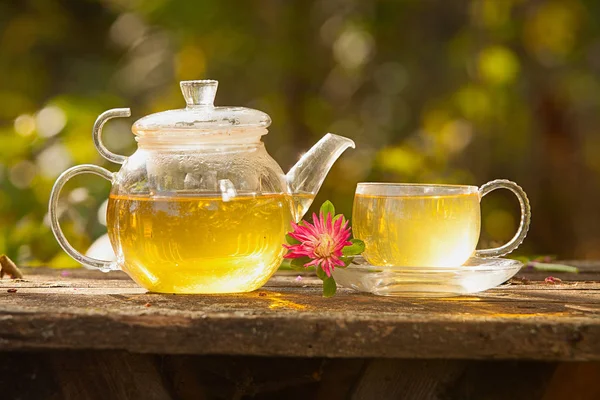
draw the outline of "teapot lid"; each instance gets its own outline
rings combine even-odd
[[[213,103],[219,82],[215,80],[192,80],[180,82],[180,87],[187,104],[187,108],[158,112],[144,117],[135,122],[132,128],[134,134],[139,135],[176,132],[181,133],[192,133],[209,134],[215,131],[244,130],[255,128],[267,128],[271,122],[269,115],[261,111],[243,107],[229,107],[221,106],[215,107]]]

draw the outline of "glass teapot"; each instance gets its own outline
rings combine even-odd
[[[93,128],[94,145],[103,157],[122,166],[116,174],[96,165],[79,165],[69,169],[59,176],[51,192],[49,210],[52,230],[62,248],[72,257],[85,266],[106,271],[122,269],[140,285],[154,292],[175,293],[228,293],[252,291],[262,286],[277,269],[283,259],[285,235],[291,229],[290,222],[300,220],[312,202],[330,168],[343,151],[355,143],[350,139],[327,133],[286,175],[264,148],[261,136],[266,134],[271,121],[267,113],[243,107],[217,107],[213,105],[218,83],[213,80],[196,80],[179,83],[188,106],[184,109],[164,111],[141,118],[131,127],[139,147],[130,158],[112,153],[103,145],[101,135],[104,124],[111,118],[131,116],[128,108],[113,109],[100,114]],[[107,230],[117,260],[112,262],[95,259],[81,254],[69,244],[60,227],[57,208],[60,191],[71,177],[84,173],[98,174],[112,183],[107,212]]]

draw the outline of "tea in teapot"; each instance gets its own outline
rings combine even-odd
[[[152,291],[170,293],[228,293],[252,291],[262,286],[277,269],[284,255],[283,243],[291,221],[299,221],[310,206],[328,171],[345,149],[354,146],[353,140],[327,133],[286,175],[265,150],[261,137],[266,134],[271,121],[268,115],[260,111],[241,107],[214,107],[213,102],[217,87],[217,81],[181,81],[181,87],[188,106],[184,109],[167,111],[147,116],[137,121],[132,129],[139,147],[133,155],[126,157],[112,153],[102,144],[101,133],[104,123],[111,118],[130,116],[129,109],[116,109],[105,112],[97,120],[93,130],[93,140],[101,155],[114,162],[124,164],[117,174],[95,165],[80,165],[67,170],[57,179],[51,194],[49,209],[52,229],[59,243],[68,254],[85,266],[105,271],[122,269],[140,285]],[[70,178],[81,173],[91,173],[104,177],[112,183],[107,214],[107,230],[118,261],[112,262],[94,259],[81,254],[68,243],[60,227],[56,210],[61,189]]]
[[[143,196],[110,196],[106,222],[113,227],[110,237],[127,261],[127,269],[143,286],[152,285],[152,281],[160,282],[151,289],[155,291],[181,291],[191,284],[198,290],[206,293],[253,290],[255,286],[280,265],[281,241],[293,220],[290,202],[283,193],[256,197],[242,196],[226,201],[219,197],[179,197],[160,199]]]

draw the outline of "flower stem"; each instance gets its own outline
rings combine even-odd
[[[567,265],[561,264],[550,263],[546,263],[531,261],[527,265],[539,271],[552,272],[578,273],[579,269],[575,267]]]

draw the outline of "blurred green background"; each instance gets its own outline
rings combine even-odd
[[[553,1],[501,0],[438,1],[312,0],[195,0],[3,0],[0,4],[0,250],[22,264],[64,267],[76,265],[59,248],[47,225],[47,202],[54,179],[67,168],[78,163],[96,163],[114,171],[119,167],[104,160],[94,150],[90,132],[96,116],[108,108],[132,107],[133,119],[111,121],[105,129],[107,146],[116,153],[131,154],[136,146],[129,128],[135,119],[152,112],[184,106],[177,81],[187,79],[216,79],[220,81],[216,104],[253,107],[269,113],[274,121],[265,139],[268,150],[286,171],[304,150],[329,131],[355,139],[358,149],[348,152],[335,164],[314,205],[330,198],[341,212],[349,214],[357,181],[442,182],[480,185],[491,179],[506,178],[518,182],[529,194],[533,211],[532,227],[520,254],[554,254],[564,258],[600,258],[600,2],[592,0]],[[64,230],[77,248],[84,250],[105,231],[101,206],[109,193],[108,183],[97,177],[77,179],[61,199]],[[505,242],[514,234],[519,217],[516,200],[509,193],[495,192],[484,200],[481,247]]]

